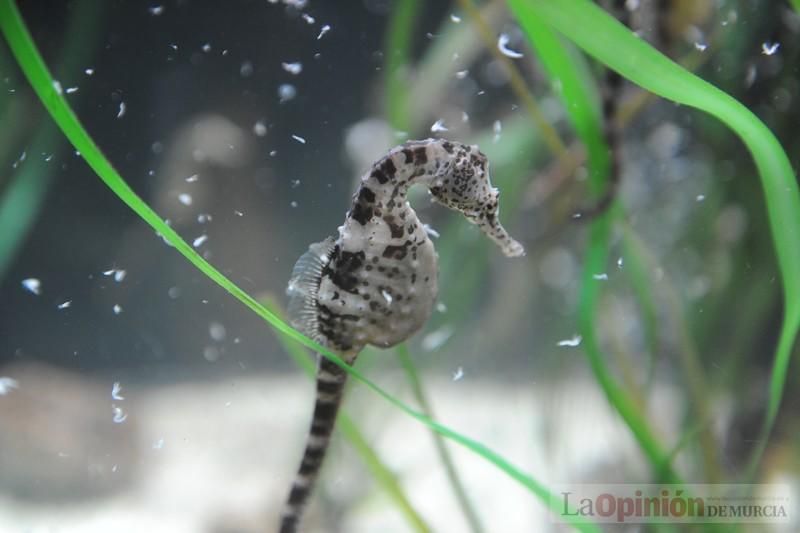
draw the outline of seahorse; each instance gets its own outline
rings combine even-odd
[[[427,230],[407,201],[408,188],[418,184],[427,187],[433,200],[462,214],[498,245],[505,255],[511,257],[524,255],[523,246],[510,237],[499,221],[499,191],[491,185],[487,158],[477,147],[440,139],[428,139],[407,142],[392,149],[363,176],[337,236],[311,245],[295,264],[287,290],[291,323],[300,331],[340,356],[350,366],[366,344],[386,349],[404,341],[421,328],[431,314],[437,294],[437,255]],[[342,399],[347,373],[327,358],[318,356],[316,401],[304,454],[281,517],[280,533],[295,532],[325,455]]]

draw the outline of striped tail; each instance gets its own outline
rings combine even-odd
[[[347,375],[344,370],[323,356],[319,356],[317,376],[317,397],[306,447],[299,469],[288,496],[281,519],[280,533],[296,533],[306,501],[311,493],[327,450],[344,390]]]

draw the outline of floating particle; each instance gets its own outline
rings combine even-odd
[[[248,77],[252,75],[254,70],[253,65],[251,61],[244,61],[240,66],[240,75],[243,77]]]
[[[467,123],[469,120],[469,116],[467,112],[466,111],[462,111],[462,121],[463,123]]]
[[[579,346],[582,340],[581,336],[576,334],[572,338],[559,341],[556,346],[563,347],[575,347]]]
[[[0,396],[6,395],[13,389],[18,389],[18,382],[13,378],[6,376],[0,376]]]
[[[126,105],[124,101],[122,101],[121,103],[120,101],[118,112],[116,116],[117,120],[121,118],[125,115],[126,111]]]
[[[770,56],[775,54],[780,46],[780,43],[777,42],[773,43],[769,43],[765,42],[761,44],[762,48],[762,54],[765,55]]]
[[[705,195],[701,194],[700,194],[696,196],[696,200],[697,202],[701,202],[705,200]]]
[[[201,246],[208,240],[208,236],[205,234],[203,234],[194,239],[192,244],[194,248],[197,248]]]
[[[464,372],[463,367],[459,366],[453,374],[453,378],[451,379],[455,382],[461,380],[464,376]]]
[[[450,20],[454,23],[460,23],[462,19],[458,16],[454,14],[451,14],[450,16]]]
[[[211,322],[209,325],[209,335],[214,341],[221,342],[225,340],[227,334],[225,326],[221,323],[217,322]]]
[[[123,308],[118,304],[114,304],[113,308],[112,309],[114,314],[117,315],[121,314],[123,310]]]
[[[234,214],[240,217],[243,217],[244,215],[244,213],[243,212],[238,210],[234,210]]]
[[[509,36],[504,33],[499,36],[497,44],[499,51],[510,58],[522,58],[523,54],[519,52],[509,49],[507,46],[510,40]]]
[[[440,347],[451,337],[454,332],[453,328],[449,326],[445,326],[424,336],[421,342],[421,347],[427,351],[433,351]]]
[[[148,8],[149,13],[154,16],[158,16],[162,14],[164,9],[163,5],[158,5],[156,6],[152,6]]]
[[[121,408],[116,406],[112,404],[113,422],[118,424],[122,423],[126,420],[128,415]]]
[[[306,144],[306,139],[297,135],[293,134],[290,136],[296,141],[302,144]]]
[[[160,141],[156,141],[151,144],[151,151],[155,154],[159,154],[163,152],[163,147],[164,149],[163,143],[159,142]]]
[[[204,43],[201,48],[204,53],[208,53],[210,52],[212,48],[210,44],[211,43]]]
[[[291,201],[290,204],[291,207],[294,208],[298,207],[298,205],[299,205],[297,201]]]
[[[696,49],[701,52],[705,51],[707,49],[708,45],[703,43],[697,42],[695,42],[694,45],[695,49]]]
[[[617,261],[617,264],[618,268],[622,268],[624,263],[624,261],[623,257],[619,257]]]
[[[169,43],[168,46],[174,50],[172,51],[177,51],[178,49],[178,45],[173,43]]]
[[[41,294],[41,283],[39,279],[35,278],[29,278],[22,280],[21,284],[26,290],[33,294],[37,296]]]
[[[605,273],[601,273],[599,274],[593,274],[593,279],[597,280],[601,280],[603,281],[608,280],[608,275]]]
[[[625,5],[626,9],[629,11],[634,11],[639,8],[640,4],[640,0],[626,0]]]
[[[214,346],[206,346],[203,351],[203,357],[209,362],[216,362],[220,357],[220,351]]]
[[[319,40],[327,33],[331,30],[331,26],[326,24],[327,25],[323,25],[317,37],[317,40]]]
[[[180,288],[176,286],[173,286],[168,289],[167,293],[169,298],[174,299],[172,300],[179,298],[180,296]]]
[[[159,450],[163,448],[165,440],[162,437],[155,442],[153,443],[152,448],[153,449]]]
[[[444,125],[444,121],[443,119],[439,119],[431,126],[430,131],[434,133],[440,132],[444,132],[448,131],[448,128]]]
[[[494,135],[493,142],[496,143],[500,140],[501,135],[502,131],[502,125],[500,120],[495,120],[493,124],[493,129]]]
[[[281,84],[278,88],[279,103],[283,103],[291,100],[295,98],[297,92],[295,87],[290,84]]]
[[[199,176],[198,174],[194,174],[184,179],[186,182],[191,183],[198,181]]]
[[[427,224],[423,224],[423,228],[427,235],[433,238],[438,238],[441,236],[440,235],[437,231]]]
[[[54,79],[53,83],[53,87],[57,94],[61,95],[63,93],[63,89],[62,86],[60,82]]]
[[[310,25],[314,24],[316,22],[314,18],[310,15],[306,13],[303,13],[302,16],[303,19]]]
[[[127,272],[123,269],[117,269],[114,273],[114,278],[115,282],[120,283],[125,279]]]
[[[120,393],[121,393],[121,386],[120,382],[113,382],[112,387],[111,396],[113,400],[121,401],[125,399]]]
[[[382,289],[381,293],[383,297],[387,303],[387,305],[391,305],[393,301],[393,297],[392,296],[388,291]]]
[[[291,189],[292,188],[296,188],[300,186],[301,182],[301,180],[297,179],[293,179],[295,180],[290,180]]]
[[[458,71],[455,73],[455,77],[460,80],[461,80],[465,79],[468,75],[469,74],[469,70],[464,70]]]
[[[197,215],[197,219],[198,223],[202,224],[213,221],[211,214],[202,213]]]
[[[258,120],[253,126],[253,131],[256,136],[260,137],[264,137],[267,133],[267,127],[263,120]]]
[[[71,307],[72,302],[71,300],[67,300],[57,305],[57,309],[62,310]]]
[[[87,76],[91,76],[93,75],[95,71],[94,68],[86,68],[85,71],[84,71]]]
[[[293,75],[299,75],[302,71],[303,67],[301,62],[282,62],[281,64],[283,69],[287,72]]]
[[[180,203],[186,206],[190,206],[192,204],[193,200],[191,195],[187,193],[182,193],[178,195],[178,199]]]
[[[80,89],[76,86],[72,87],[70,87],[65,90],[66,94],[73,94],[75,93]]]

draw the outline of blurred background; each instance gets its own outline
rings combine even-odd
[[[402,352],[366,349],[357,368],[388,391],[415,406],[424,394],[438,421],[483,443],[548,486],[576,483],[648,483],[658,479],[629,430],[608,402],[586,359],[577,314],[589,225],[573,216],[589,205],[582,149],[521,30],[501,2],[260,0],[218,4],[188,1],[146,2],[60,1],[20,1],[19,8],[47,64],[89,133],[132,188],[209,261],[253,296],[280,307],[293,263],[311,244],[333,234],[344,219],[356,181],[375,159],[407,138],[443,137],[478,144],[489,157],[506,229],[526,246],[527,257],[508,260],[463,219],[430,203],[424,190],[411,195],[419,216],[439,234],[440,304],[427,326],[407,344],[420,384],[409,381]],[[313,403],[313,384],[296,366],[271,328],[184,260],[107,189],[51,122],[2,41],[0,50],[0,531],[269,532],[299,462]],[[615,195],[625,214],[614,226],[607,269],[592,276],[603,287],[595,328],[607,367],[638,406],[684,481],[697,483],[740,482],[758,437],[782,312],[781,286],[757,172],[741,142],[713,118],[647,95],[625,83],[614,94],[622,169]],[[564,530],[533,495],[484,460],[448,443],[453,469],[449,471],[430,431],[355,382],[344,405],[371,456],[350,437],[337,436],[306,518],[307,532],[467,531],[508,532]],[[800,155],[799,17],[785,1],[640,0],[619,3],[634,32],[751,108],[779,138],[796,169]],[[794,363],[756,482],[788,484],[797,499],[800,468],[800,376]],[[566,147],[577,171],[553,155],[511,82],[515,74]],[[375,460],[395,476],[405,500],[391,494],[375,475]],[[600,87],[607,78],[601,65],[588,63]],[[754,526],[746,531],[792,531],[791,526]],[[476,28],[488,29],[493,40],[486,42]]]

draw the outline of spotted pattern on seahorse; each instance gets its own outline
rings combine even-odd
[[[386,348],[404,341],[421,328],[431,314],[437,294],[437,254],[423,224],[407,201],[408,188],[418,184],[428,188],[434,201],[459,212],[476,225],[510,257],[524,255],[523,247],[509,236],[499,221],[498,190],[491,186],[487,158],[477,147],[440,139],[408,142],[392,149],[364,175],[337,237],[313,244],[296,264],[287,291],[290,297],[290,315],[295,326],[351,364],[365,344]],[[328,444],[346,379],[344,370],[321,356],[318,360],[317,397],[309,437],[299,471],[292,486],[282,518],[280,533],[296,532],[304,503],[310,493]]]

